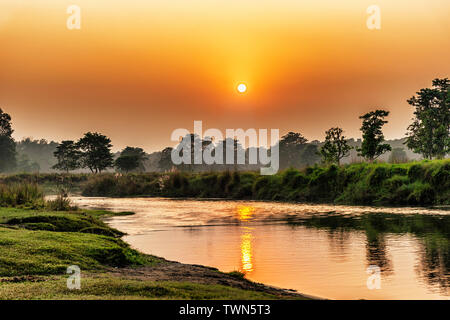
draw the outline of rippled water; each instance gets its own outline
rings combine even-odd
[[[123,199],[74,197],[74,202],[82,208],[99,208],[117,211],[135,211],[136,215],[112,217],[108,221],[109,225],[129,234],[123,239],[143,252],[186,263],[214,266],[223,271],[239,270],[246,273],[248,279],[276,286],[294,289],[300,292],[321,297],[339,299],[450,299],[449,211],[418,208],[382,208],[343,206],[291,204],[270,202],[177,200],[152,198],[129,198]]]

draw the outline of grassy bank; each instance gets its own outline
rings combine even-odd
[[[118,197],[144,195],[149,196],[218,198],[249,199],[285,201],[368,205],[450,205],[450,160],[435,160],[400,164],[374,163],[362,163],[343,166],[311,167],[301,170],[290,169],[271,176],[262,176],[255,172],[187,173],[153,174],[131,174],[118,177],[109,174],[92,177],[81,187],[84,196],[107,196]]]
[[[102,211],[84,212],[52,212],[11,208],[0,208],[0,276],[14,276],[64,274],[68,265],[77,265],[84,270],[93,270],[100,271],[106,267],[119,267],[133,265],[143,265],[157,262],[156,258],[144,255],[132,249],[120,239],[121,232],[107,226],[98,217],[108,213]]]
[[[47,193],[54,193],[61,188],[87,196],[127,197],[132,196],[185,197],[244,199],[304,202],[358,205],[417,205],[421,206],[450,204],[450,159],[397,164],[381,163],[361,163],[342,166],[310,167],[303,170],[289,169],[272,176],[263,176],[255,172],[221,172],[199,173],[178,172],[165,174],[155,173],[130,174],[119,176],[110,173],[98,175],[76,174],[30,174],[14,175],[0,177],[0,184],[10,185],[23,182],[30,182],[43,186]]]
[[[34,185],[39,185],[40,189],[44,191],[47,194],[57,194],[62,188],[69,189],[74,192],[81,192],[82,185],[87,182],[91,176],[90,174],[84,174],[48,173],[16,173],[18,174],[0,175],[0,186],[2,185],[11,186],[23,184]]]
[[[223,273],[211,268],[181,264],[138,252],[120,239],[123,233],[106,225],[100,218],[113,214],[105,211],[49,211],[45,209],[31,209],[7,207],[0,207],[0,299],[261,299],[302,298],[297,296],[256,284],[235,275]],[[82,274],[80,290],[68,290],[66,283],[68,276],[65,272],[70,265],[79,265]],[[34,200],[41,201],[39,192]],[[26,199],[32,203],[34,199]],[[127,212],[118,214],[131,214]]]

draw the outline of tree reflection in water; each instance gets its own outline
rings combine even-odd
[[[292,225],[301,225],[307,227],[328,230],[331,240],[335,242],[336,234],[349,233],[356,230],[365,232],[367,240],[366,247],[366,265],[376,265],[380,267],[382,275],[386,276],[393,272],[392,263],[389,257],[386,240],[386,234],[414,234],[421,243],[420,258],[416,267],[416,271],[422,279],[432,286],[438,286],[440,290],[448,294],[450,287],[450,215],[410,215],[379,213],[367,213],[359,215],[344,215],[332,213],[318,215],[290,218],[287,222]]]

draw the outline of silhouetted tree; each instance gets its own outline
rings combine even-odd
[[[94,133],[88,132],[79,140],[77,144],[82,152],[81,160],[81,164],[83,168],[88,168],[94,173],[99,173],[108,168],[113,167],[114,162],[113,159],[113,155],[111,152],[111,140],[104,135],[98,133]]]
[[[148,159],[147,155],[142,148],[126,147],[121,153],[119,157],[115,160],[115,167],[120,171],[129,172],[135,170],[141,171],[145,171],[144,161]]]
[[[81,165],[81,157],[82,155],[79,149],[79,147],[75,142],[70,140],[66,140],[61,142],[57,147],[54,153],[54,157],[57,159],[57,163],[51,168],[53,169],[65,171],[68,173],[69,171],[78,169]]]
[[[339,166],[341,158],[348,156],[350,151],[352,147],[348,145],[346,138],[342,135],[343,131],[341,128],[335,127],[337,128],[332,128],[325,132],[326,136],[324,144],[321,149],[320,152],[325,162],[332,163],[337,163]]]
[[[301,154],[302,148],[308,141],[301,133],[289,132],[281,138],[279,142],[280,164],[280,169],[284,169],[290,167],[300,167],[301,159]]]
[[[13,130],[11,124],[11,118],[9,114],[3,112],[3,111],[0,107],[0,172],[7,171],[13,169],[16,165],[16,146],[14,141],[12,137]]]
[[[161,151],[161,155],[159,160],[158,163],[158,168],[162,170],[163,171],[167,171],[171,170],[174,165],[171,158],[171,154],[173,149],[174,148],[168,147]]]
[[[384,140],[384,136],[381,129],[383,125],[387,123],[387,121],[383,119],[389,115],[389,111],[381,110],[376,110],[359,117],[361,119],[363,119],[361,130],[363,134],[363,138],[361,146],[362,147],[357,149],[358,155],[365,158],[371,162],[387,151],[391,151],[391,146],[388,144],[383,144]]]
[[[443,79],[433,79],[432,84],[433,88],[422,89],[407,102],[415,108],[413,122],[408,128],[407,146],[415,152],[421,154],[426,158],[432,159],[433,157],[442,158],[449,153],[450,147],[450,80],[447,78]]]
[[[34,171],[38,165],[39,171],[48,172],[52,169],[53,165],[57,164],[57,159],[55,158],[54,153],[59,143],[52,141],[48,142],[47,140],[43,139],[36,140],[29,138],[25,138],[20,141],[16,143],[16,148],[18,163],[18,168],[17,167],[16,171],[22,171],[19,167],[25,167],[33,168]],[[29,159],[30,165],[27,165],[25,159]],[[19,164],[20,163],[22,160],[22,164]]]

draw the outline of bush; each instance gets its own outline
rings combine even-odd
[[[54,200],[50,200],[46,201],[46,208],[51,211],[67,211],[76,210],[76,207],[72,206],[72,204],[70,198],[65,194],[59,194]]]
[[[416,183],[412,186],[414,186],[412,193],[408,196],[408,199],[407,199],[410,204],[417,205],[430,205],[434,203],[435,193],[434,189],[428,184],[426,182],[425,184],[421,183]]]

